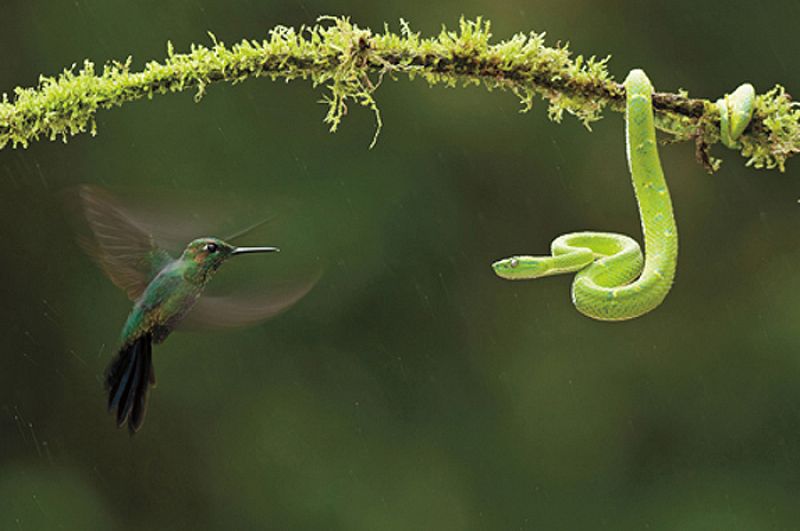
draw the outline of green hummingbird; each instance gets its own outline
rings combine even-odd
[[[150,229],[116,201],[111,195],[96,187],[82,186],[78,191],[81,208],[92,234],[78,240],[113,282],[127,293],[134,305],[122,329],[119,350],[105,371],[105,385],[108,395],[108,410],[115,413],[118,427],[127,424],[131,435],[139,430],[144,421],[150,387],[155,385],[155,376],[152,360],[152,344],[164,341],[177,326],[187,322],[202,326],[235,326],[254,323],[269,318],[297,301],[311,289],[313,281],[285,294],[264,299],[239,299],[229,296],[202,296],[205,286],[224,262],[233,257],[247,254],[279,252],[278,247],[238,247],[220,238],[204,237],[191,240],[177,259],[157,243]],[[250,231],[260,223],[226,239],[232,240]]]

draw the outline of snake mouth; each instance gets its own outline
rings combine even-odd
[[[502,278],[511,279],[515,278],[510,270],[506,260],[501,260],[493,263],[492,266],[494,273]]]

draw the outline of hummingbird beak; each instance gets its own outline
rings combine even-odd
[[[231,253],[231,255],[245,254],[250,253],[275,252],[279,252],[281,250],[276,247],[236,247]]]

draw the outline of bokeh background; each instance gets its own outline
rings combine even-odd
[[[661,150],[676,209],[682,245],[676,285],[661,308],[634,322],[607,325],[584,318],[570,305],[568,276],[515,284],[495,278],[488,264],[508,254],[544,252],[557,234],[580,229],[611,230],[639,236],[639,223],[625,164],[622,117],[610,113],[588,133],[574,118],[550,124],[543,105],[524,115],[512,94],[476,88],[446,89],[404,80],[385,82],[377,94],[386,126],[375,149],[367,149],[375,128],[371,113],[354,106],[338,134],[326,132],[319,92],[302,81],[285,84],[261,80],[211,88],[198,106],[189,92],[138,102],[99,114],[99,134],[0,152],[0,273],[0,530],[258,529],[359,530],[454,529],[795,529],[800,527],[800,319],[799,162],[791,161],[785,174],[748,169],[730,152],[721,171],[710,177],[694,162],[693,145],[679,144]],[[135,65],[164,57],[168,38],[180,51],[214,33],[225,42],[259,37],[276,24],[310,24],[321,14],[348,14],[359,24],[378,29],[403,17],[426,35],[456,24],[460,15],[489,17],[496,40],[537,29],[583,53],[614,56],[609,67],[618,80],[632,67],[644,67],[659,89],[715,98],[747,79],[763,90],[782,82],[791,93],[800,89],[796,1],[746,2],[742,0],[425,2],[194,0],[167,2],[5,0],[0,35],[0,91],[28,85],[77,61],[133,57]],[[99,185],[126,197],[176,199],[197,195],[215,203],[233,227],[278,212],[278,220],[246,242],[281,245],[280,257],[231,263],[219,274],[220,286],[259,280],[280,283],[305,269],[324,268],[324,275],[309,295],[281,317],[247,330],[175,334],[155,351],[158,380],[144,429],[131,439],[106,413],[101,378],[131,304],[81,252],[62,208],[63,191],[80,183]]]

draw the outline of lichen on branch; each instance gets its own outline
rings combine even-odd
[[[586,127],[600,119],[605,108],[624,112],[624,88],[607,73],[608,58],[573,56],[567,46],[546,47],[543,33],[516,34],[508,40],[492,43],[489,21],[461,19],[457,32],[443,28],[437,36],[424,38],[401,20],[399,33],[386,28],[380,34],[357,26],[347,18],[322,16],[316,25],[297,29],[281,26],[272,29],[265,40],[244,40],[229,47],[212,36],[210,46],[194,44],[187,53],[176,53],[169,42],[164,62],[149,61],[141,71],[132,71],[132,59],[108,62],[98,71],[90,60],[68,69],[54,77],[41,77],[36,88],[15,88],[11,97],[4,93],[0,105],[0,146],[24,146],[41,137],[67,140],[70,136],[87,131],[96,135],[96,111],[159,94],[194,90],[198,102],[209,85],[220,82],[238,83],[254,76],[285,80],[305,79],[327,89],[322,101],[329,106],[324,121],[335,132],[351,104],[363,105],[375,112],[377,125],[374,143],[382,122],[374,94],[385,77],[421,77],[431,85],[477,85],[510,91],[520,99],[523,111],[530,110],[537,95],[549,102],[548,116],[559,123],[565,112],[576,116]],[[800,150],[800,108],[779,85],[757,98],[754,118],[739,143],[749,166],[784,169],[785,161]],[[699,160],[709,169],[717,168],[719,162],[709,155],[709,147],[719,141],[719,113],[712,101],[690,98],[685,92],[653,94],[657,126],[675,141],[695,140]]]

